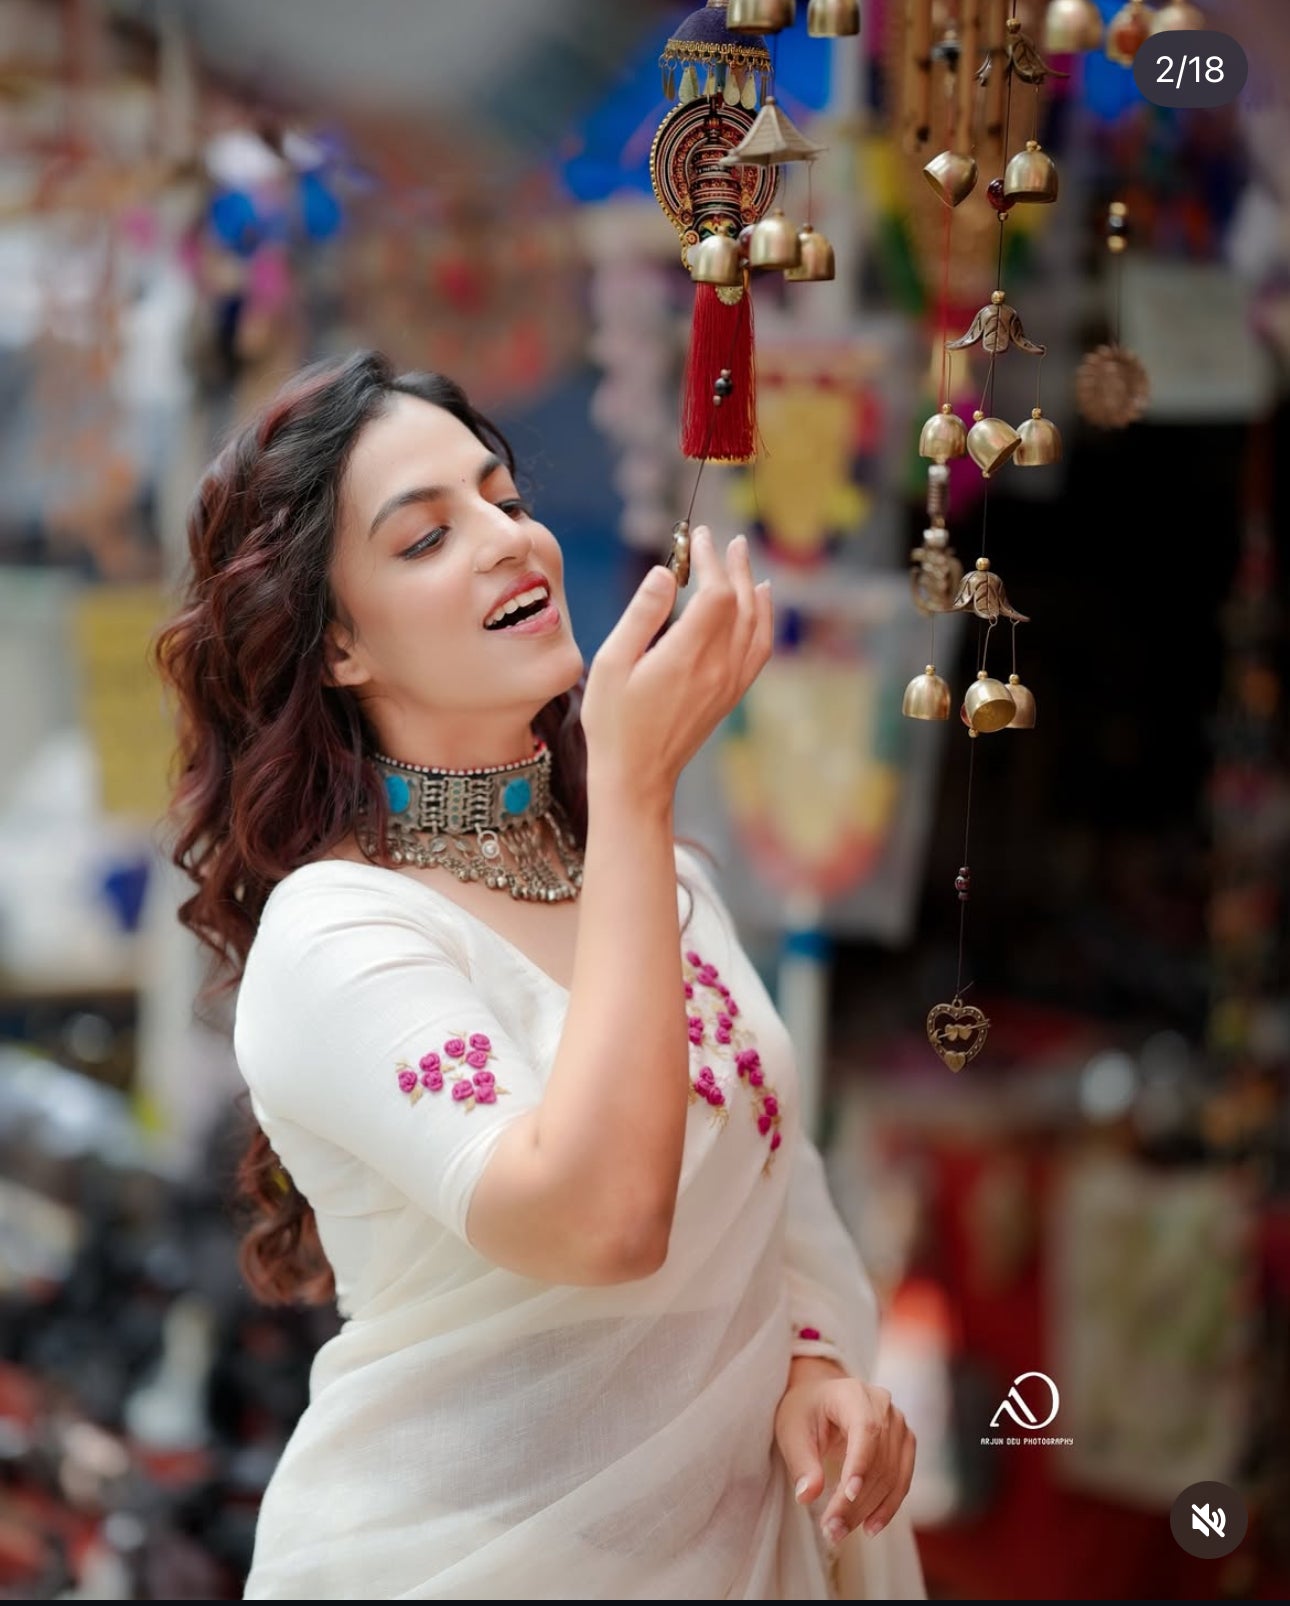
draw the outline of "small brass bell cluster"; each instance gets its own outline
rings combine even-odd
[[[1094,0],[1050,0],[1045,19],[1044,42],[1047,49],[1056,53],[1080,53],[1097,49],[1101,42],[1103,31],[1103,18]]]
[[[1021,435],[1004,420],[986,416],[978,409],[973,415],[974,422],[966,437],[967,452],[980,469],[984,478],[989,478],[1012,457],[1021,445]]]
[[[967,433],[963,423],[954,412],[950,404],[946,402],[938,413],[932,415],[922,427],[919,444],[919,455],[941,464],[963,456],[967,449]]]
[[[919,455],[941,464],[965,454],[970,455],[987,479],[1010,460],[1020,467],[1050,466],[1062,459],[1062,440],[1057,427],[1037,406],[1017,430],[1005,420],[986,416],[979,410],[974,412],[972,428],[967,429],[948,403],[931,416],[922,427],[919,443]]]
[[[742,285],[745,270],[783,271],[792,282],[823,282],[835,278],[835,251],[825,235],[808,224],[797,227],[778,208],[753,225],[746,226],[737,237],[726,234],[713,234],[689,249],[687,260],[693,282],[727,288]]]
[[[858,35],[861,30],[861,17],[859,0],[810,0],[807,15],[807,32],[814,37],[834,38]]]
[[[1006,729],[1034,729],[1036,721],[1035,698],[1014,672],[1005,684],[982,669],[966,693],[960,716],[973,737]],[[928,664],[923,673],[909,681],[903,697],[902,712],[905,717],[932,721],[949,719],[952,700],[948,684],[936,671],[934,665]]]

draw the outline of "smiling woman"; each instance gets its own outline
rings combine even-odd
[[[301,375],[210,466],[189,517],[192,570],[184,609],[161,636],[158,656],[182,709],[175,857],[197,884],[180,917],[216,950],[239,989],[233,1042],[257,1124],[242,1177],[261,1214],[245,1241],[245,1270],[266,1298],[336,1297],[345,1325],[314,1362],[310,1399],[264,1498],[247,1598],[813,1598],[924,1593],[903,1503],[913,1469],[914,1439],[890,1396],[866,1383],[875,1352],[874,1297],[801,1124],[791,1044],[699,859],[673,837],[673,799],[681,770],[754,680],[771,651],[770,589],[754,584],[742,537],[721,559],[706,529],[694,535],[695,596],[671,629],[676,582],[661,566],[649,573],[586,674],[568,617],[560,543],[519,498],[510,448],[449,380],[396,374],[371,353]]]

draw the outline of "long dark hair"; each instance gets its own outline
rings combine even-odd
[[[191,566],[180,611],[156,639],[156,663],[178,701],[177,775],[171,810],[176,829],[171,856],[197,886],[178,916],[217,956],[212,991],[235,987],[272,888],[290,872],[341,842],[363,811],[373,820],[377,842],[383,841],[388,807],[378,771],[368,757],[376,740],[352,691],[328,684],[325,661],[327,625],[342,614],[329,582],[341,481],[356,437],[400,395],[417,397],[449,412],[514,471],[514,454],[502,435],[446,376],[423,373],[399,375],[377,352],[361,352],[342,361],[315,365],[293,378],[226,446],[204,474],[187,517]],[[328,1301],[335,1290],[311,1208],[285,1171],[255,1122],[238,1170],[239,1189],[255,1210],[240,1252],[245,1277],[259,1296],[270,1301]],[[582,848],[587,830],[586,749],[579,713],[585,680],[543,707],[532,727],[552,750],[552,790]]]

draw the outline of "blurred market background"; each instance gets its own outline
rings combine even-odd
[[[804,3],[774,45],[778,103],[825,152],[786,173],[782,204],[834,242],[833,282],[755,286],[763,451],[753,466],[706,469],[694,516],[753,537],[756,569],[776,581],[779,641],[767,674],[684,780],[678,827],[708,844],[746,940],[792,1027],[835,1194],[880,1289],[886,1315],[881,1370],[921,1440],[912,1508],[935,1598],[1284,1598],[1290,1591],[1290,758],[1287,741],[1287,364],[1290,354],[1290,46],[1281,0],[1204,0],[1208,23],[1242,42],[1251,76],[1234,105],[1187,112],[1154,107],[1103,50],[1055,58],[1038,134],[1062,175],[1058,205],[1018,207],[1007,223],[1006,286],[1043,358],[1043,406],[1065,436],[1062,463],[990,481],[990,552],[1027,624],[1016,638],[1038,723],[972,742],[961,724],[902,719],[902,690],[924,665],[928,625],[911,600],[910,557],[928,521],[919,428],[939,402],[941,333],[962,331],[995,286],[996,219],[984,196],[999,129],[983,132],[981,186],[956,212],[945,280],[946,211],[918,171],[943,144],[940,100],[920,143],[906,65],[919,6],[865,0],[859,38],[812,39]],[[229,429],[299,363],[366,344],[454,376],[510,432],[539,514],[563,542],[575,632],[588,660],[688,502],[695,472],[677,448],[678,389],[694,292],[649,185],[649,145],[666,109],[657,58],[690,6],[650,0],[0,0],[0,1593],[7,1598],[238,1598],[261,1492],[306,1397],[308,1366],[334,1315],[258,1308],[239,1281],[228,1201],[240,1110],[226,1011],[194,1007],[203,962],[174,919],[183,888],[161,850],[170,724],[145,654],[184,565],[184,508],[200,469]],[[968,759],[975,752],[966,997],[992,1021],[987,1049],[956,1075],[931,1052],[924,1020],[956,987]],[[1150,374],[1148,410],[1126,429],[1094,428],[1076,407],[1077,365],[1117,332]],[[1225,1560],[1194,1560],[1170,1536],[1169,1509],[1185,1486],[1211,1478],[1241,1491],[1249,1535]],[[1014,1380],[1031,1371],[1058,1385],[1057,1445],[983,1443]],[[949,537],[968,566],[981,545],[985,482],[964,459],[950,473]],[[975,637],[942,624],[937,665],[960,698],[975,669]],[[1029,414],[1035,369],[1001,362],[995,412]],[[950,371],[951,400],[969,419],[983,373],[979,353]],[[1118,261],[1105,244],[1110,203],[1126,204],[1131,245]],[[1022,25],[1042,37],[1047,0],[1018,0]],[[934,0],[937,40],[969,1]],[[980,0],[985,23],[1001,28],[1005,0]]]

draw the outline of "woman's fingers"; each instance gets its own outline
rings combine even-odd
[[[859,1413],[838,1425],[846,1435],[846,1448],[838,1483],[821,1517],[821,1526],[825,1536],[835,1543],[872,1511],[889,1490],[894,1469],[889,1463],[890,1443],[881,1420],[870,1412]]]
[[[894,1487],[878,1507],[861,1524],[865,1532],[871,1536],[882,1530],[898,1511],[910,1489],[916,1456],[916,1440],[914,1434],[906,1428]]]
[[[736,681],[741,673],[748,646],[756,627],[756,601],[747,538],[740,533],[729,544],[726,555],[727,574],[737,600],[737,616],[730,640],[730,661],[732,676]]]
[[[740,667],[738,696],[742,697],[765,666],[771,655],[773,646],[774,621],[771,583],[767,580],[758,584],[754,591],[755,624]]]

